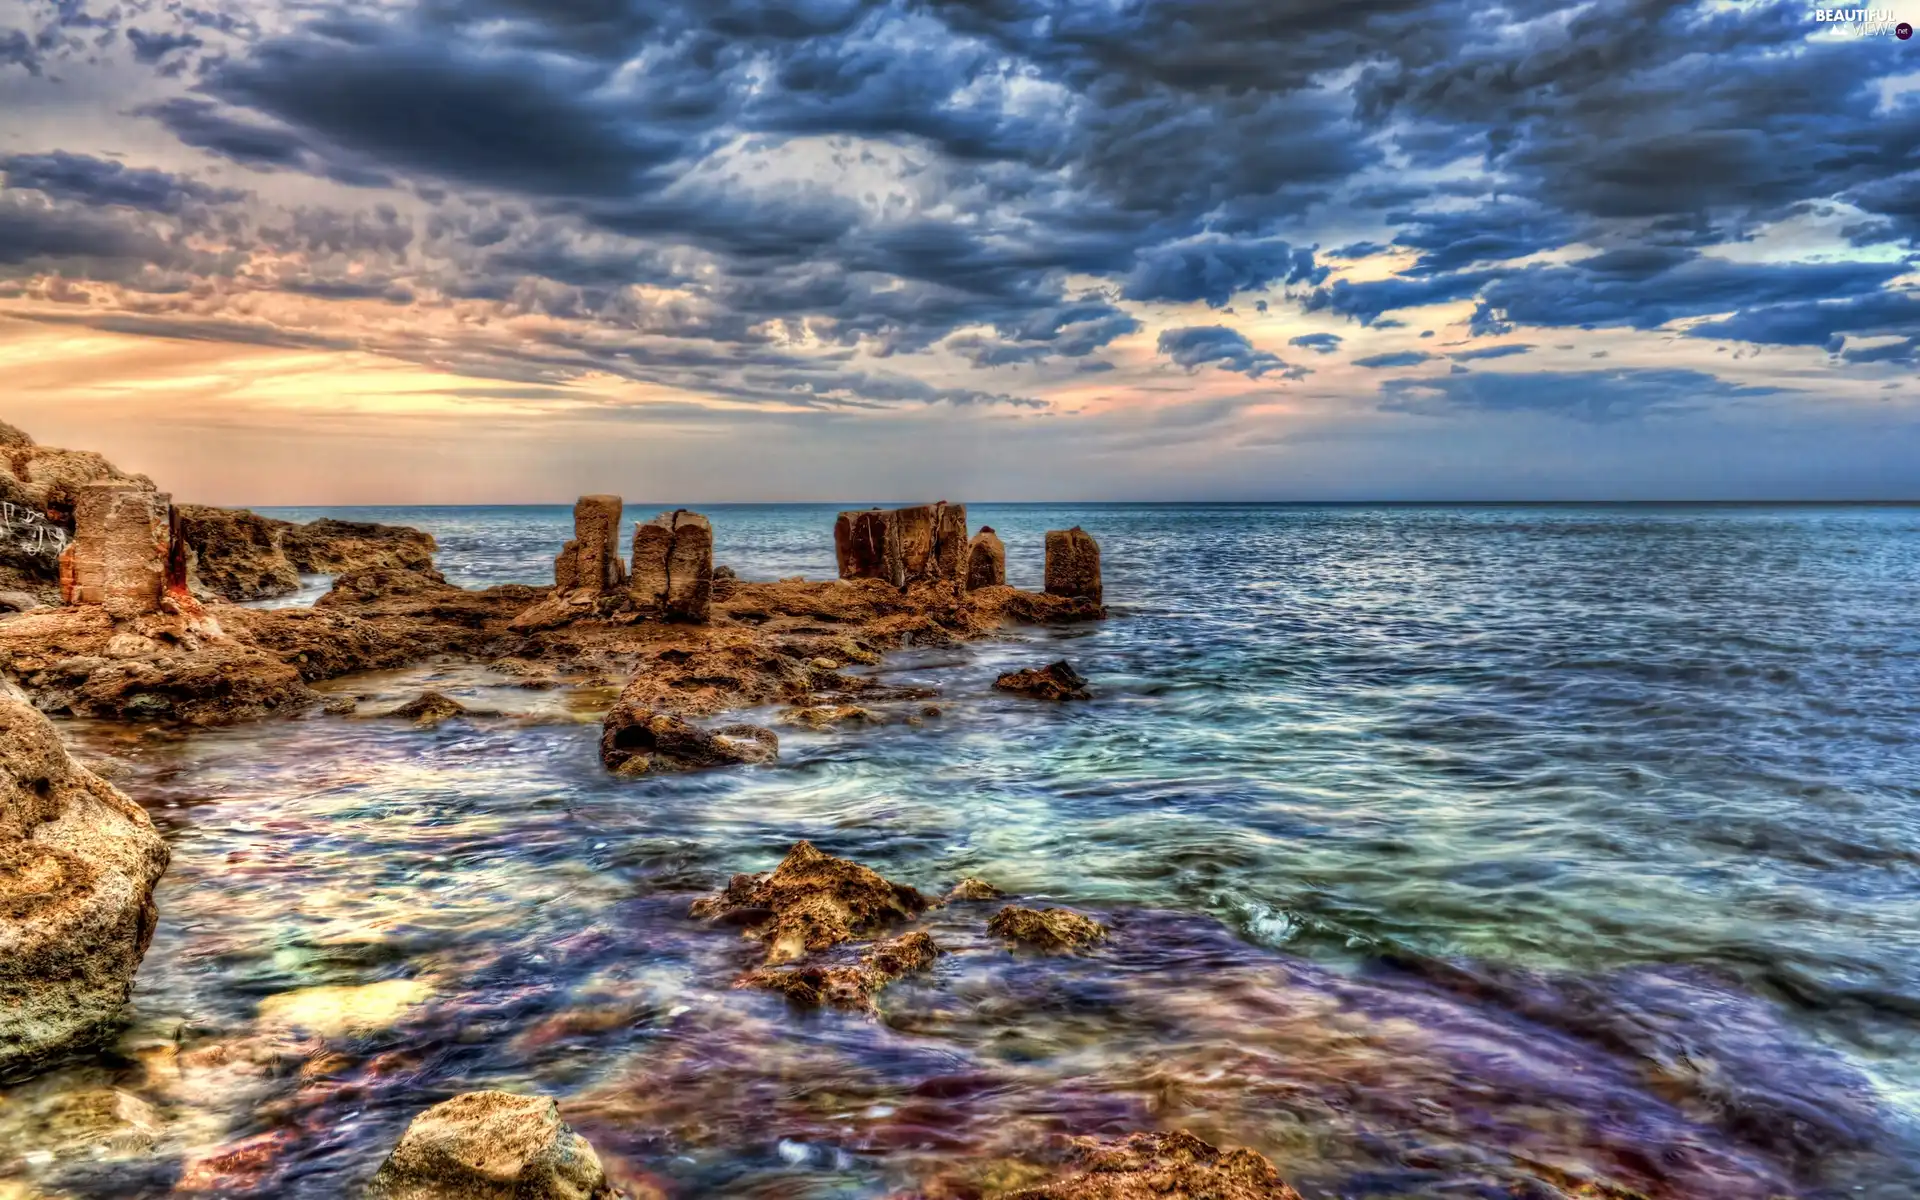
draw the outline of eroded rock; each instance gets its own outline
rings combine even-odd
[[[440,692],[431,690],[393,710],[392,716],[413,721],[417,725],[424,727],[436,726],[444,721],[468,714],[468,708]]]
[[[309,523],[286,525],[283,541],[285,555],[298,573],[339,576],[350,572],[374,570],[432,572],[438,545],[433,535],[411,527],[346,521],[324,518]]]
[[[778,738],[771,730],[748,724],[731,724],[708,731],[680,717],[620,702],[605,719],[601,744],[602,763],[623,776],[769,762],[778,755]]]
[[[878,931],[895,922],[916,917],[930,907],[929,899],[910,886],[894,883],[865,866],[824,853],[805,840],[796,844],[772,872],[759,875],[736,874],[722,893],[696,902],[691,912],[695,918],[746,922],[748,936],[767,943],[767,963],[774,965],[793,962],[807,955]]]
[[[839,514],[835,527],[836,557],[840,579],[878,579],[898,587],[931,580],[964,585],[969,559],[965,506],[943,502],[893,509],[850,510]]]
[[[1103,595],[1099,547],[1096,541],[1079,526],[1065,531],[1050,531],[1046,534],[1045,591],[1051,595],[1086,600],[1096,605],[1101,604]]]
[[[168,862],[169,851],[144,812],[110,785],[69,758],[50,722],[26,704],[0,693],[0,1080],[39,1072],[65,1056],[92,1046],[111,1033],[158,920],[152,892]]]
[[[1185,1131],[1137,1134],[1123,1140],[1105,1142],[1090,1138],[1073,1139],[1074,1173],[1056,1181],[1008,1193],[1001,1200],[1302,1200],[1265,1157],[1249,1149],[1222,1150]]]
[[[64,601],[70,605],[100,606],[116,618],[131,618],[159,612],[170,589],[185,590],[185,558],[170,497],[136,481],[90,482],[79,489],[74,508],[75,534],[61,558],[61,587]]]
[[[681,509],[663,513],[636,527],[629,590],[636,611],[664,619],[703,623],[708,622],[714,581],[712,524],[701,514]]]
[[[779,992],[793,1002],[806,1007],[828,1006],[861,1011],[873,1011],[875,996],[887,986],[906,975],[931,969],[941,952],[930,934],[920,930],[875,943],[854,965],[827,966],[812,964],[782,968],[761,968],[742,977],[734,986]]]
[[[1103,940],[1107,934],[1105,927],[1083,915],[1064,908],[1037,910],[1010,905],[989,920],[988,931],[995,936],[1051,951],[1083,948]]]
[[[981,588],[1006,585],[1006,554],[1004,544],[991,527],[983,526],[967,544],[966,559],[966,589],[970,591]]]
[[[995,684],[996,688],[1040,699],[1059,701],[1090,698],[1086,680],[1067,662],[1063,660],[1042,668],[1029,668],[1000,675]]]
[[[201,505],[183,505],[180,509],[181,534],[192,553],[189,578],[196,592],[236,601],[246,601],[292,594],[300,587],[300,572],[286,555],[283,543],[290,525],[249,512]]]
[[[945,897],[947,903],[983,901],[1003,897],[1003,891],[991,884],[973,877],[968,877],[961,880]]]
[[[368,1188],[368,1200],[616,1200],[594,1147],[563,1121],[553,1098],[489,1091],[464,1094],[428,1109],[414,1119]]]

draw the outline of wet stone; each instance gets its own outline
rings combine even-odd
[[[1011,906],[1000,911],[989,921],[988,930],[994,936],[1027,944],[1043,950],[1065,950],[1083,948],[1103,940],[1107,934],[1105,927],[1083,915],[1064,908],[1037,910],[1016,906]]]

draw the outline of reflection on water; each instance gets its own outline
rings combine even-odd
[[[970,1196],[1025,1182],[1045,1134],[1179,1127],[1267,1152],[1307,1197],[1902,1198],[1920,1194],[1920,969],[1910,952],[1920,920],[1920,634],[1920,515],[1910,510],[978,508],[1007,540],[1015,579],[1037,576],[1040,531],[1078,522],[1102,536],[1116,618],[1100,628],[1016,632],[1015,640],[890,659],[888,677],[940,686],[942,715],[923,724],[825,734],[783,729],[782,760],[770,767],[623,782],[600,772],[590,715],[607,697],[527,690],[458,663],[329,684],[358,711],[201,734],[70,724],[68,737],[156,815],[175,849],[128,1031],[110,1053],[0,1094],[0,1196],[349,1195],[419,1108],[462,1090],[494,1085],[549,1091],[630,1183],[681,1196]],[[1083,958],[1011,954],[984,934],[993,905],[953,905],[926,918],[946,957],[880,995],[881,1018],[793,1011],[778,997],[729,987],[756,955],[735,933],[690,922],[686,905],[736,871],[767,869],[801,836],[933,892],[966,875],[1098,915],[1116,936]],[[423,524],[441,537],[447,574],[471,584],[535,577],[565,524],[564,510],[403,511],[350,516]],[[824,509],[717,509],[720,557],[751,577],[830,571]],[[1066,656],[1094,681],[1094,702],[1052,707],[992,692],[995,673]],[[380,715],[429,686],[483,714],[427,730]]]

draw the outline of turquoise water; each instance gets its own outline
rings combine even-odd
[[[454,664],[341,685],[384,702],[433,683],[501,714],[422,731],[403,724],[317,716],[201,735],[68,727],[168,829],[175,855],[130,1029],[116,1052],[6,1098],[43,1153],[19,1173],[50,1195],[156,1195],[210,1177],[224,1194],[328,1196],[369,1175],[412,1111],[462,1089],[499,1085],[549,1090],[612,1162],[672,1195],[980,1195],[979,1164],[1017,1161],[1041,1134],[1185,1126],[1268,1153],[1306,1196],[1563,1196],[1585,1178],[1663,1198],[1920,1195],[1920,510],[1905,508],[974,506],[1008,543],[1010,582],[1037,585],[1042,531],[1079,523],[1102,540],[1111,621],[889,659],[884,676],[941,688],[943,716],[922,726],[784,736],[774,766],[633,782],[601,773],[589,701],[526,693]],[[933,918],[948,956],[934,976],[885,993],[881,1020],[793,1013],[779,1000],[727,986],[752,957],[734,938],[685,920],[686,902],[736,871],[765,869],[799,837],[932,891],[966,875],[1103,916],[1114,946],[1083,960],[1006,956],[960,907]],[[467,586],[542,581],[571,521],[565,508],[336,510],[434,531],[448,577]],[[717,558],[748,578],[832,575],[831,506],[713,507]],[[102,1088],[143,1098],[160,1129],[138,1153],[59,1141],[45,1112]],[[1062,657],[1092,679],[1094,701],[1050,708],[992,692],[997,672]],[[371,1010],[353,1029],[298,1015],[314,1004]]]

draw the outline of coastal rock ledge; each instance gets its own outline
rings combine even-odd
[[[462,1094],[417,1115],[365,1193],[369,1200],[621,1200],[608,1182],[601,1161],[587,1140],[562,1121],[554,1099],[491,1091]]]
[[[33,1075],[107,1037],[130,994],[134,977],[158,921],[152,892],[169,861],[169,851],[145,812],[105,781],[70,759],[49,720],[0,684],[0,1081]]]

